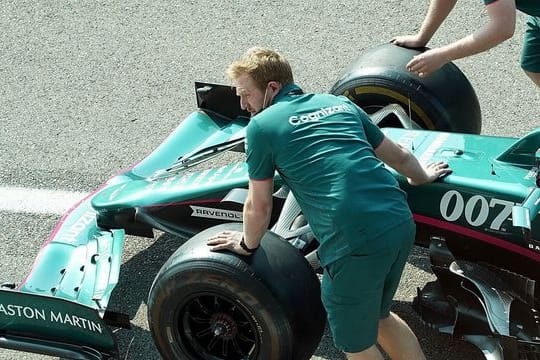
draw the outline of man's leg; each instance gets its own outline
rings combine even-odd
[[[383,357],[375,345],[377,341],[380,301],[382,293],[381,285],[384,280],[384,274],[379,274],[379,266],[384,269],[388,266],[385,262],[386,256],[381,256],[372,258],[368,256],[347,256],[325,267],[321,286],[323,303],[325,307],[335,346],[346,353],[349,359],[364,360],[383,360]]]
[[[387,275],[381,305],[381,318],[378,323],[378,336],[377,341],[389,356],[393,360],[425,360],[425,357],[420,347],[418,340],[407,324],[398,316],[390,311],[393,298],[397,289],[413,242],[415,237],[415,227],[414,223],[404,224],[400,231],[394,232],[394,237],[404,236],[401,240],[402,246],[397,257],[395,262]]]
[[[415,335],[407,324],[397,315],[391,312],[388,317],[379,321],[378,342],[392,360],[397,360],[401,359],[406,360],[426,360],[416,336]]]
[[[394,313],[390,313],[388,317],[379,321],[378,342],[392,360],[424,360],[426,359],[415,335],[406,323]],[[346,353],[348,360],[382,360],[383,357],[376,346],[372,346],[364,351],[356,353]]]
[[[379,321],[378,342],[392,360],[424,360],[426,359],[415,335],[406,323],[394,313],[390,313],[388,317]],[[363,351],[356,353],[346,353],[348,360],[382,360],[383,356],[375,345]]]

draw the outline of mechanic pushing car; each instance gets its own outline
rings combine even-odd
[[[483,0],[489,20],[484,26],[474,33],[447,45],[428,50],[421,54],[415,56],[407,65],[408,70],[417,74],[422,77],[428,75],[448,62],[489,50],[513,36],[516,22],[516,9],[529,15],[526,28],[521,56],[521,67],[532,81],[540,87],[540,3],[536,0]],[[458,0],[432,0],[425,18],[418,33],[414,35],[397,36],[390,41],[397,45],[414,48],[423,47],[427,44],[449,14]]]
[[[367,114],[346,98],[327,94],[306,94],[294,83],[291,67],[282,55],[269,49],[256,47],[250,49],[227,69],[227,75],[235,84],[241,107],[251,113],[251,120],[246,131],[246,149],[249,178],[249,189],[243,212],[243,232],[224,231],[209,239],[207,243],[214,251],[227,249],[246,257],[256,251],[270,221],[274,175],[276,170],[292,191],[320,244],[318,255],[323,268],[322,297],[336,347],[347,353],[348,359],[384,359],[375,344],[380,344],[392,359],[425,359],[418,340],[406,323],[389,310],[415,236],[415,227],[405,194],[383,162],[407,177],[412,185],[418,185],[433,181],[451,171],[445,161],[422,166],[410,152],[388,139],[370,120]]]

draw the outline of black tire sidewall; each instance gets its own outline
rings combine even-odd
[[[243,269],[223,263],[197,260],[173,264],[159,274],[153,285],[148,302],[150,328],[159,351],[165,359],[199,359],[198,355],[178,338],[180,332],[177,321],[182,307],[196,295],[208,293],[217,294],[237,303],[244,313],[249,314],[249,318],[256,326],[260,348],[256,359],[286,359],[292,353],[291,330],[284,311],[274,297],[256,277]],[[168,340],[171,333],[176,337],[172,342]]]

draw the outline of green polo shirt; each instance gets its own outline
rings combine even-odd
[[[515,2],[516,4],[516,8],[521,11],[529,15],[538,16],[540,15],[540,1],[536,0],[517,0]],[[487,5],[491,3],[498,1],[496,0],[484,0],[484,4]]]
[[[252,118],[246,131],[248,171],[251,179],[260,180],[273,178],[276,170],[291,189],[320,244],[318,252],[322,265],[326,265],[361,248],[363,244],[411,217],[405,194],[399,187],[394,177],[376,157],[373,149],[379,145],[384,137],[379,128],[372,123],[367,115],[347,98],[326,94],[302,94],[298,86],[291,84],[284,87],[273,101],[272,105]]]

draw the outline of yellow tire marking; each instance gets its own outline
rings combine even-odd
[[[399,101],[403,104],[410,104],[412,110],[422,121],[426,125],[428,129],[435,129],[435,126],[424,111],[415,103],[408,98],[401,94],[395,91],[386,88],[375,86],[359,86],[354,89],[354,93],[357,95],[366,94],[378,94],[387,96],[395,99]],[[347,90],[344,95],[351,98],[349,91]]]

